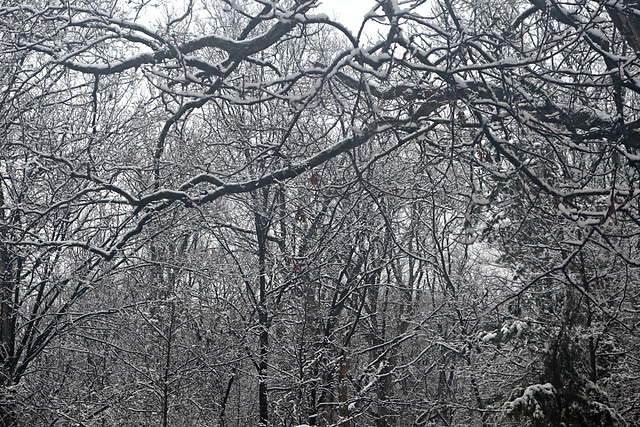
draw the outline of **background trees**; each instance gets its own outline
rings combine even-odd
[[[637,366],[638,170],[635,8],[627,3],[449,2],[379,1],[363,26],[379,32],[371,41],[316,13],[314,0],[267,2],[246,0],[161,5],[161,13],[146,3],[3,4],[0,10],[3,67],[0,126],[2,417],[4,424],[147,425],[481,425],[528,424],[615,425],[637,421]]]

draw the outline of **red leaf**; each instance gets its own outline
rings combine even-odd
[[[296,220],[299,222],[306,222],[306,216],[302,207],[299,207],[296,214]]]
[[[606,214],[606,218],[609,218],[612,214],[614,218],[614,224],[617,225],[617,215],[615,207],[614,202],[612,201]]]
[[[494,163],[493,157],[489,151],[485,151],[485,161],[489,163]]]

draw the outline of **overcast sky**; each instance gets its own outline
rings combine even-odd
[[[356,31],[361,23],[365,14],[369,12],[376,3],[375,0],[322,0],[320,7],[316,10],[320,13],[325,13],[331,18],[335,18],[353,31]]]

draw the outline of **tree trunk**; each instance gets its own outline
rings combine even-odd
[[[2,245],[0,249],[0,333],[1,340],[0,355],[0,427],[6,427],[15,425],[16,421],[12,400],[8,387],[15,383],[14,369],[15,365],[15,309],[14,300],[16,291],[15,284],[16,274],[13,274],[12,261],[7,247]],[[0,208],[0,224],[6,221],[4,209]],[[6,238],[7,229],[0,229],[0,238],[3,242]],[[0,206],[4,206],[4,195],[0,183]]]
[[[167,333],[166,344],[165,363],[163,375],[162,394],[162,426],[167,427],[168,423],[168,418],[170,398],[170,389],[169,385],[171,373],[170,369],[171,367],[172,348],[175,317],[175,304],[172,300],[171,305],[171,311],[169,325],[169,329]]]
[[[259,391],[259,413],[260,425],[268,426],[268,392],[266,378],[268,349],[269,347],[269,320],[267,306],[266,251],[267,251],[266,240],[268,229],[267,219],[256,210],[255,217],[255,223],[258,246],[259,289],[258,314],[258,318],[260,334],[259,339],[259,358],[258,369]]]

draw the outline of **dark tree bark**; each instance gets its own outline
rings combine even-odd
[[[257,239],[259,292],[257,309],[258,315],[259,337],[259,351],[258,370],[259,392],[258,400],[260,425],[268,426],[269,414],[269,408],[267,374],[269,349],[269,333],[270,323],[267,299],[267,269],[266,265],[267,255],[267,235],[270,227],[269,220],[262,211],[267,208],[268,198],[268,190],[264,187],[258,197],[259,201],[254,213],[255,229]]]

